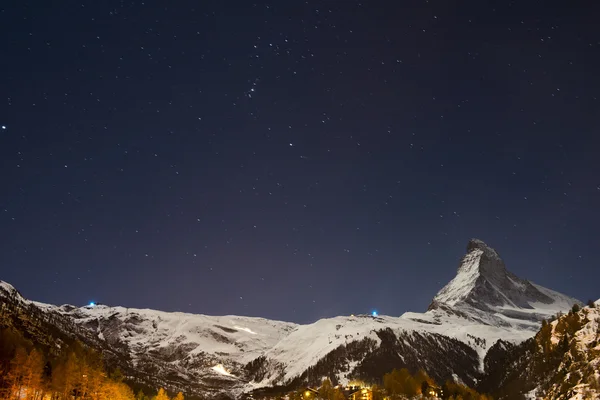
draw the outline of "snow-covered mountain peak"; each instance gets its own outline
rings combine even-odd
[[[503,261],[497,252],[482,241],[477,239],[471,239],[467,246],[467,253],[461,261],[456,275],[434,298],[429,310],[437,310],[458,314],[495,325],[520,325],[525,321],[539,321],[571,305],[582,303],[577,300],[534,284],[513,274],[507,270]]]
[[[500,255],[491,247],[481,240],[473,238],[468,243],[466,249],[467,252],[460,263],[457,273],[459,275],[463,274],[470,275],[480,274],[488,276],[492,278],[495,276],[501,276],[506,274],[506,267]]]
[[[0,288],[7,290],[14,290],[14,287],[8,283],[4,281],[0,280]]]
[[[4,281],[0,280],[0,291],[4,292],[6,295],[11,296],[19,296],[19,298],[23,298],[20,294],[17,289],[16,289],[10,284]]]
[[[471,239],[467,245],[467,254],[462,258],[455,278],[444,287],[434,298],[434,302],[442,303],[453,306],[461,302],[465,302],[470,303],[478,300],[476,297],[489,291],[495,292],[495,285],[506,286],[516,286],[513,289],[521,290],[525,288],[527,282],[520,279],[515,276],[511,279],[502,259],[497,252],[482,241],[478,239]],[[495,303],[505,303],[504,299],[495,295],[491,300]]]
[[[485,253],[486,253],[488,257],[499,259],[501,258],[496,251],[492,247],[488,246],[485,242],[477,238],[473,238],[468,241],[467,247],[467,254],[475,250],[480,250]]]

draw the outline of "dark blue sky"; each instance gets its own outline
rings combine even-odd
[[[600,243],[600,33],[597,2],[461,2],[460,7],[444,1],[313,1],[265,2],[133,1],[25,2],[13,0],[0,5],[1,62],[0,135],[0,278],[13,284],[28,297],[45,302],[82,304],[92,299],[109,304],[213,314],[241,314],[304,322],[331,315],[368,312],[374,308],[391,315],[424,310],[436,292],[453,277],[469,237],[479,237],[495,247],[515,274],[584,300],[600,297],[597,253]]]

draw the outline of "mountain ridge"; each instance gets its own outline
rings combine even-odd
[[[482,241],[473,238],[467,245],[467,253],[460,262],[456,277],[437,293],[428,310],[423,313],[408,312],[399,317],[362,315],[325,318],[310,324],[298,324],[255,317],[230,316],[216,316],[99,305],[94,307],[56,306],[25,300],[11,285],[0,281],[0,301],[4,292],[27,305],[32,304],[44,312],[60,314],[82,328],[96,341],[123,354],[124,366],[131,374],[140,373],[135,379],[142,380],[157,376],[152,382],[194,393],[226,394],[235,397],[249,391],[276,386],[291,387],[309,383],[328,375],[336,382],[345,383],[357,376],[367,379],[381,379],[382,368],[426,368],[436,380],[457,379],[474,386],[484,372],[486,355],[499,339],[518,344],[533,336],[544,319],[560,311],[564,312],[579,301],[517,277],[508,271],[498,253]]]

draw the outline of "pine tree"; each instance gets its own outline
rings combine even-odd
[[[65,366],[65,375],[64,380],[65,384],[63,387],[63,399],[70,399],[71,395],[75,394],[76,389],[78,384],[81,380],[81,373],[80,369],[79,360],[75,354],[76,353],[71,353],[68,357]]]
[[[34,348],[28,355],[23,372],[23,376],[22,380],[24,388],[26,388],[26,400],[34,400],[41,396],[44,390],[43,385],[44,361],[41,354]]]
[[[402,368],[400,371],[395,369],[390,373],[384,375],[384,386],[390,395],[399,395],[414,396],[418,394],[419,389],[419,385],[417,382],[406,368]]]
[[[87,392],[91,400],[102,400],[103,388],[106,379],[104,375],[104,371],[102,365],[101,364],[97,365],[92,365],[88,368],[87,379]]]
[[[430,386],[428,382],[426,381],[422,381],[421,386],[421,394],[424,396],[429,396],[429,388]]]
[[[138,400],[146,400],[147,398],[144,392],[140,389],[136,395],[135,399]]]
[[[24,387],[23,378],[25,374],[25,367],[27,363],[28,355],[25,349],[19,346],[16,349],[13,359],[11,360],[8,372],[4,378],[7,388],[7,399],[21,399],[24,395]]]
[[[541,329],[536,338],[538,343],[542,349],[544,355],[548,355],[552,349],[551,334],[552,336],[552,326],[545,320],[543,320]]]
[[[124,376],[120,368],[118,367],[111,373],[110,377],[113,381],[118,382],[123,382],[124,378]]]
[[[163,388],[160,388],[155,398],[155,400],[170,400],[169,396]]]
[[[333,391],[331,399],[334,400],[345,400],[345,396],[341,390],[336,388]]]
[[[101,399],[120,400],[136,400],[133,392],[129,386],[121,382],[114,381],[109,379],[105,381],[102,392],[103,392]]]
[[[450,395],[450,391],[448,383],[450,381],[445,381],[441,388],[442,395],[442,399],[447,400],[445,399],[449,399]]]
[[[319,396],[323,399],[330,400],[332,400],[333,394],[333,387],[332,382],[328,379],[324,379],[318,391],[319,392]]]
[[[3,397],[9,399],[32,400],[40,398],[44,390],[43,380],[44,372],[44,361],[40,353],[35,349],[31,350],[28,354],[23,347],[18,346],[16,350],[13,358],[10,363],[10,365],[3,377],[4,383],[6,387]]]
[[[184,396],[182,392],[178,392],[178,393],[174,399],[175,400],[184,400]]]
[[[383,400],[385,396],[384,395],[384,389],[377,385],[373,385],[371,389],[372,391],[372,396],[373,400]]]
[[[289,400],[303,400],[304,398],[304,396],[305,390],[301,389],[299,389],[295,391],[289,394],[288,393]]]
[[[122,382],[118,382],[114,384],[116,384],[119,396],[119,400],[135,400],[135,397],[133,392],[131,388],[126,384]]]
[[[426,372],[422,369],[421,369],[414,375],[414,380],[417,385],[420,389],[421,393],[425,396],[427,396],[429,391],[429,387],[435,384],[435,383],[432,378],[430,378]]]

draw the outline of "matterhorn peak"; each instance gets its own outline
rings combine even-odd
[[[488,276],[491,278],[495,276],[498,278],[507,274],[507,272],[503,261],[497,252],[480,239],[469,239],[467,246],[467,253],[463,258],[458,270],[458,274],[480,274]]]
[[[565,303],[575,304],[580,302],[534,284],[515,275],[506,269],[504,262],[496,251],[480,239],[471,239],[467,245],[467,253],[461,260],[456,276],[435,296],[430,309],[440,309],[451,310],[465,314],[481,316],[481,312],[487,314],[513,316],[527,312],[530,319],[537,320],[544,318],[535,311],[537,305],[545,305],[544,310],[554,310],[553,304],[560,303],[560,307],[564,307]]]
[[[498,254],[494,249],[489,246],[483,241],[479,239],[475,238],[471,238],[473,239],[470,239],[467,245],[467,251],[468,253],[472,251],[477,249],[482,251],[486,253],[492,254],[499,258]]]

